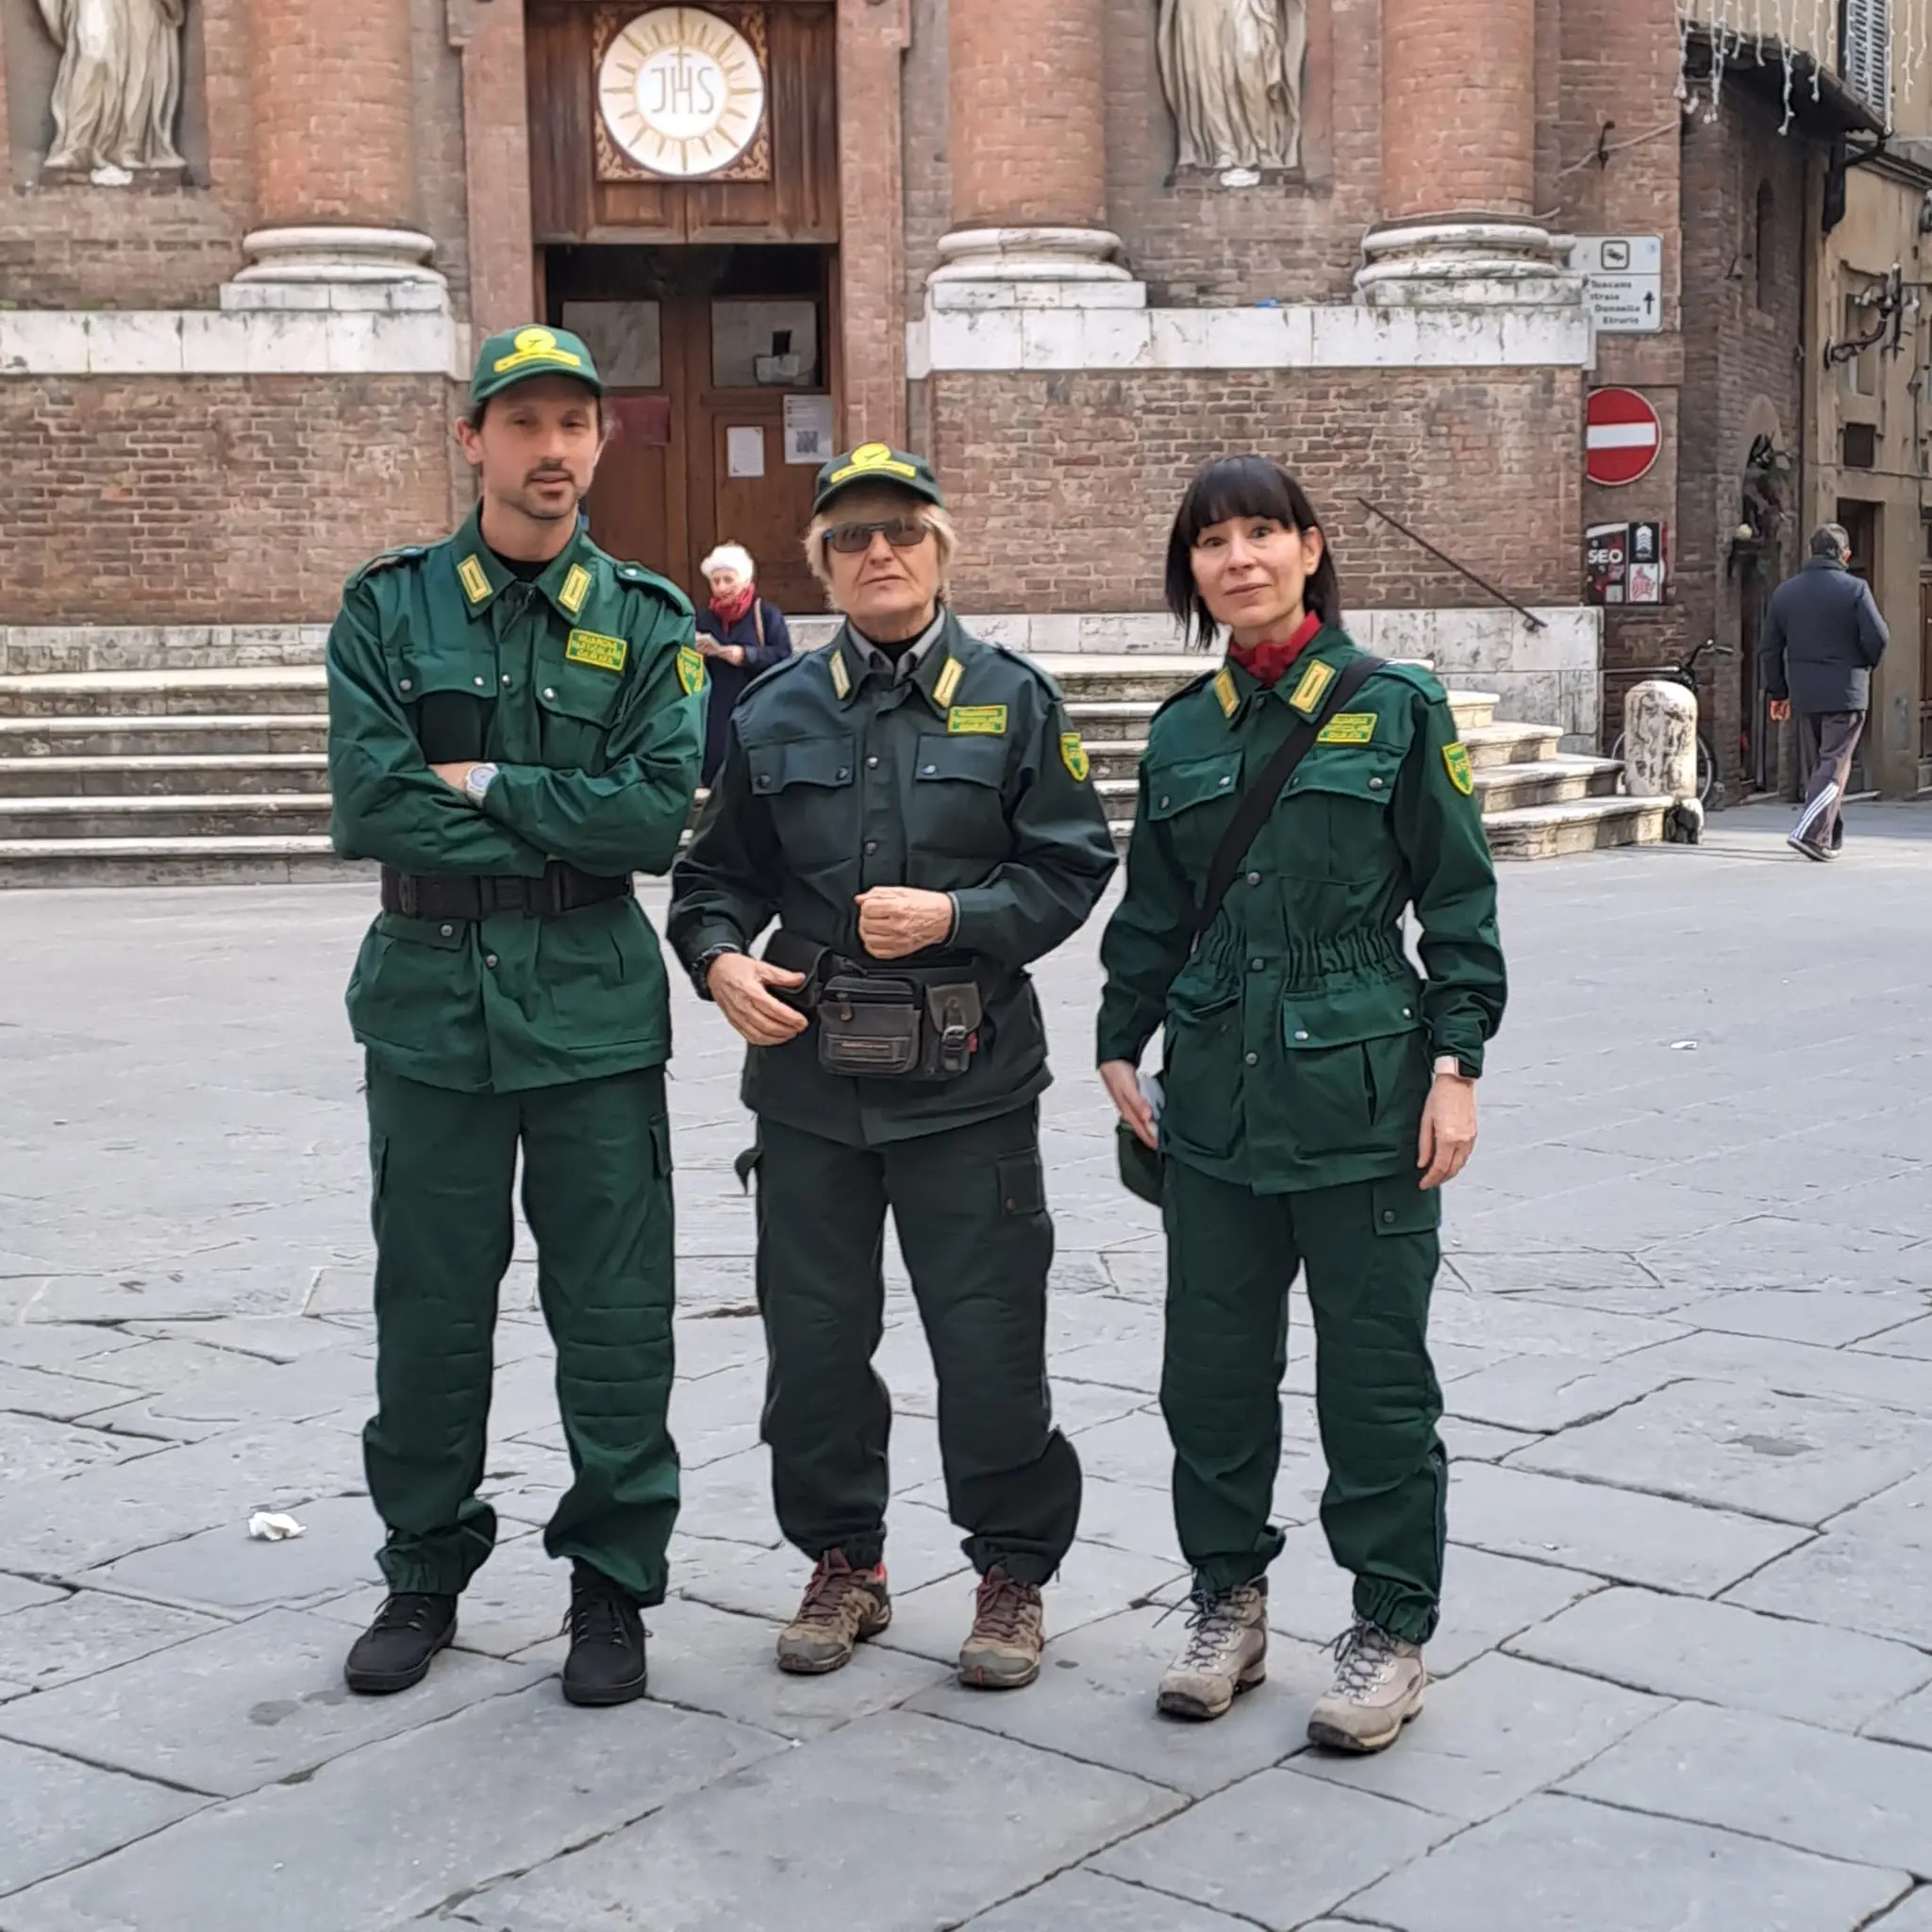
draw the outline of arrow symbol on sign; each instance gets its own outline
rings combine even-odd
[[[1643,300],[1643,304],[1646,315],[1655,308],[1656,297],[1652,292],[1646,291]]]

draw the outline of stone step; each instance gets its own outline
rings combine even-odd
[[[0,677],[0,718],[89,717],[116,718],[194,714],[318,713],[326,711],[325,677],[320,665],[207,671],[91,673]]]
[[[315,837],[325,842],[330,802],[326,792],[282,792],[255,794],[186,794],[108,798],[84,796],[0,798],[0,843],[37,840],[51,841]]]
[[[125,798],[157,795],[211,794],[231,796],[274,793],[324,793],[328,788],[327,759],[320,752],[213,756],[163,756],[134,758],[108,756],[0,758],[0,800],[21,798]]]
[[[0,840],[0,889],[60,888],[103,886],[334,883],[374,880],[376,867],[336,858],[325,837],[308,836]]]
[[[1462,735],[1474,770],[1543,763],[1557,756],[1563,736],[1560,726],[1521,723],[1494,723],[1463,729]]]
[[[1069,696],[1065,708],[1091,751],[1129,742],[1143,750],[1150,721],[1161,706],[1159,700],[1097,699]],[[1458,730],[1465,735],[1491,726],[1499,697],[1488,692],[1453,691],[1448,694]]]
[[[1487,820],[1507,810],[1616,795],[1623,768],[1619,760],[1580,756],[1559,755],[1537,763],[1483,766],[1474,772],[1476,791]]]
[[[1491,853],[1498,858],[1527,859],[1552,858],[1606,848],[1660,842],[1672,800],[1608,796],[1506,810],[1485,819]]]
[[[327,726],[325,713],[262,713],[239,715],[0,717],[0,758],[35,758],[56,757],[120,758],[323,753],[326,748]]]

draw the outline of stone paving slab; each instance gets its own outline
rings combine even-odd
[[[1756,1932],[1857,1932],[1912,1882],[1904,1871],[1850,1864],[1723,1831],[1544,1794],[1527,1801],[1349,1899],[1349,1920],[1392,1932],[1685,1932],[1690,1927]]]
[[[1023,1896],[968,1921],[961,1932],[1235,1932],[1244,1922],[1090,1871],[1078,1870],[1061,1874]]]
[[[1552,1562],[1614,1579],[1712,1596],[1808,1539],[1807,1532],[1713,1508],[1515,1468],[1470,1464],[1459,1472],[1454,1486],[1457,1537],[1484,1549]]]
[[[1291,1766],[1258,1773],[1152,1830],[1143,1831],[1088,1862],[1096,1870],[1283,1932],[1333,1907],[1376,1877],[1420,1856],[1458,1829],[1452,1821],[1307,1774]]]
[[[1932,1655],[1903,1644],[1753,1612],[1733,1604],[1619,1587],[1586,1599],[1508,1640],[1508,1652],[1669,1697],[1690,1699],[1847,1731],[1865,1728],[1920,1686],[1932,1682]]]
[[[1876,1739],[1907,1744],[1932,1753],[1932,1683],[1913,1695],[1906,1698],[1862,1725],[1864,1734]]]
[[[0,1924],[27,1924],[3,1897],[70,1868],[84,1865],[192,1813],[207,1802],[203,1797],[15,1743],[0,1740]]]
[[[546,1684],[488,1702],[324,1766],[312,1778],[217,1806],[114,1857],[0,1905],[0,1924],[9,1932],[207,1932],[213,1926],[313,1932],[389,1925],[467,1892],[482,1878],[524,1870],[628,1824],[675,1797],[784,1750],[783,1741],[753,1729],[650,1704],[598,1713],[588,1725]]]
[[[1855,1863],[1907,1869],[1922,1880],[1932,1875],[1932,1754],[1751,1713],[1685,1704],[1674,1708],[1568,1780],[1563,1790],[1607,1804],[1726,1828]]]
[[[54,1423],[69,1423],[125,1398],[125,1391],[102,1381],[82,1379],[73,1374],[9,1363],[0,1363],[0,1410],[10,1418],[30,1418]]]
[[[278,1609],[42,1694],[0,1707],[0,1734],[197,1790],[232,1797],[312,1769],[362,1744],[433,1722],[469,1705],[526,1687],[539,1673],[459,1651],[439,1659],[425,1683],[406,1698],[356,1698],[341,1682],[345,1631],[336,1621]]]
[[[678,1932],[744,1932],[748,1926],[784,1926],[787,1932],[848,1932],[857,1920],[873,1932],[921,1932],[959,1921],[1051,1875],[1073,1859],[1157,1821],[1181,1802],[1175,1795],[1132,1778],[927,1717],[887,1712],[727,1778],[527,1877],[491,1887],[446,1915],[447,1922],[502,1932],[634,1932],[638,1901]],[[863,1871],[890,1846],[890,1883],[801,1885],[800,1872]]]
[[[63,1593],[58,1589],[25,1578],[0,1574],[0,1617],[31,1606],[58,1601]]]
[[[1776,1615],[1924,1646],[1932,1628],[1932,1558],[1925,1548],[1890,1535],[1837,1526],[1797,1551],[1771,1563],[1724,1594],[1726,1601]]]
[[[174,1607],[145,1603],[94,1590],[50,1592],[46,1602],[16,1611],[0,1627],[0,1653],[8,1675],[28,1689],[48,1690],[172,1647],[221,1627],[212,1618]]]

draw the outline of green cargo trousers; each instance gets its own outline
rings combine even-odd
[[[1171,1157],[1164,1164],[1169,1273],[1161,1403],[1175,1453],[1174,1500],[1180,1546],[1203,1585],[1217,1591],[1259,1577],[1281,1548],[1284,1535],[1269,1522],[1283,1438],[1279,1391],[1288,1362],[1288,1289],[1304,1265],[1314,1324],[1318,1424],[1328,1471],[1320,1517],[1335,1561],[1355,1576],[1355,1612],[1399,1638],[1421,1643],[1433,1633],[1439,1611],[1445,1537],[1447,1459],[1437,1432],[1442,1399],[1426,1346],[1427,1306],[1440,1260],[1440,1193],[1421,1193],[1412,1175],[1289,1194],[1263,1194],[1210,1177]]]
[[[389,1536],[378,1560],[391,1591],[458,1593],[492,1550],[496,1515],[475,1492],[484,1474],[499,1286],[513,1255],[512,1193],[519,1145],[524,1157],[523,1204],[539,1250],[539,1299],[557,1349],[557,1393],[575,1478],[548,1523],[544,1545],[552,1557],[581,1560],[650,1606],[666,1593],[666,1551],[679,1503],[678,1461],[666,1419],[673,1378],[674,1255],[670,1147],[662,1068],[508,1094],[460,1093],[418,1083],[370,1065],[367,1081],[376,1248],[377,1412],[363,1431],[367,1483]]]
[[[937,1373],[941,1460],[952,1522],[967,1533],[962,1549],[980,1574],[998,1565],[1017,1582],[1047,1582],[1074,1540],[1082,1480],[1074,1448],[1053,1424],[1045,1361],[1046,1284],[1055,1238],[1043,1193],[1035,1105],[998,1118],[872,1149],[845,1144],[761,1117],[758,1127],[757,1287],[769,1349],[762,1438],[772,1450],[774,1507],[785,1537],[812,1560],[836,1548],[857,1568],[882,1560],[889,1490],[890,1394],[871,1364],[883,1334],[884,1216],[890,1205]]]

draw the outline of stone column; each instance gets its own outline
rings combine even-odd
[[[936,293],[949,285],[1036,283],[1129,284],[1119,238],[1106,229],[1106,119],[1102,41],[1104,0],[955,0],[948,9],[949,145],[953,182],[953,229],[940,243],[942,264],[930,278]]]
[[[1392,303],[1575,302],[1580,297],[1535,215],[1536,0],[1384,0],[1382,18],[1382,223],[1367,236],[1357,286],[1367,300]]]
[[[252,116],[257,131],[257,189],[260,225],[242,242],[251,260],[230,286],[429,283],[441,296],[442,278],[426,265],[434,242],[409,225],[416,207],[410,9],[406,0],[255,0],[252,9]]]

